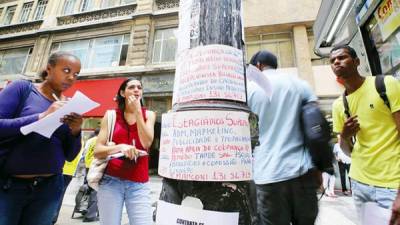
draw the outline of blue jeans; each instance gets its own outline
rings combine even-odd
[[[62,175],[55,175],[50,177],[44,178],[21,179],[17,178],[0,178],[0,225],[25,225],[29,224],[42,225],[51,225],[52,223],[53,216],[56,212],[63,190],[63,179]]]
[[[373,202],[377,203],[380,207],[390,209],[396,197],[397,193],[397,189],[392,189],[372,186],[362,183],[352,179],[351,181],[353,198],[357,212],[359,218],[360,218],[362,205],[367,202]]]
[[[121,223],[122,210],[125,202],[130,225],[152,225],[152,216],[150,194],[150,188],[148,183],[141,183],[124,180],[115,177],[104,175],[103,179],[100,182],[99,189],[97,193],[99,214],[100,216],[100,225],[120,225]]]

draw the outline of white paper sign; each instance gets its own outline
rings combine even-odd
[[[368,203],[363,204],[361,212],[361,224],[364,225],[382,225],[389,224],[389,222],[391,214],[391,210],[380,207],[375,203],[371,202],[366,202]]]
[[[272,88],[271,84],[266,75],[267,74],[262,73],[258,68],[250,64],[247,68],[246,71],[246,76],[248,80],[248,81],[252,81],[256,83],[260,88],[264,90],[267,96],[270,97],[272,96]]]
[[[28,125],[21,127],[20,130],[22,134],[26,135],[32,132],[35,132],[44,136],[50,139],[51,136],[58,127],[62,125],[60,119],[64,116],[73,112],[80,114],[83,114],[99,106],[99,104],[93,101],[77,90],[74,95],[64,106],[42,119]]]
[[[221,212],[205,210],[196,209],[179,205],[169,203],[162,201],[158,201],[157,205],[157,209],[156,224],[159,225],[215,225],[238,225],[239,217],[239,212],[231,213]]]
[[[163,114],[162,121],[160,146],[159,167],[158,171],[161,176],[181,180],[206,181],[236,181],[251,180],[252,158],[250,132],[248,117],[248,113],[244,112],[226,111],[193,111],[179,112]]]
[[[221,45],[208,45],[206,46],[201,46],[191,49],[185,50],[178,56],[175,77],[173,97],[173,103],[181,103],[195,100],[208,99],[217,99],[234,100],[242,102],[246,101],[245,85],[244,78],[243,54],[241,50],[229,46]]]

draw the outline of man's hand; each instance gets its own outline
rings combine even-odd
[[[357,119],[357,115],[355,115],[350,117],[345,121],[344,126],[341,133],[341,138],[348,140],[353,136],[357,135],[356,134],[360,129],[360,124],[359,124]]]
[[[400,225],[400,188],[397,195],[397,196],[393,204],[392,209],[392,214],[391,219],[389,225]]]

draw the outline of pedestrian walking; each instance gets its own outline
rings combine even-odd
[[[341,148],[340,147],[340,135],[337,136],[339,142],[335,144],[334,147],[333,151],[335,155],[336,159],[338,163],[340,177],[342,190],[343,195],[350,195],[351,193],[351,180],[349,177],[350,190],[347,189],[346,180],[346,176],[347,178],[350,168],[351,162],[351,158],[345,154]]]
[[[97,221],[99,220],[98,215],[97,194],[97,191],[92,188],[88,185],[89,193],[88,207],[83,219],[83,222],[88,222]],[[85,145],[85,156],[84,158],[86,170],[86,174],[88,174],[89,169],[94,157],[94,151],[97,141],[97,136],[99,133],[100,129],[96,128],[94,132],[90,138],[87,141]],[[85,183],[87,183],[86,176],[85,177]]]
[[[352,194],[359,217],[361,216],[361,210],[364,203],[371,202],[375,202],[381,207],[388,209],[392,207],[397,191],[400,185],[400,175],[399,171],[400,165],[400,141],[399,137],[400,125],[400,82],[391,76],[384,76],[384,83],[386,90],[382,95],[378,92],[376,83],[376,77],[372,76],[362,77],[356,68],[360,65],[360,61],[354,49],[346,45],[334,47],[331,51],[330,56],[331,67],[335,75],[341,79],[344,83],[345,93],[334,101],[332,109],[333,121],[333,131],[340,134],[340,146],[343,151],[351,156],[351,164],[349,176],[352,178]],[[385,100],[380,96],[386,96]]]
[[[133,79],[128,79],[122,83],[117,93],[117,97],[118,108],[116,111],[116,121],[112,141],[116,144],[112,146],[106,145],[107,139],[107,115],[103,117],[94,154],[96,158],[103,159],[110,155],[117,153],[123,153],[125,157],[113,159],[109,161],[103,177],[99,184],[99,189],[97,194],[100,217],[100,224],[105,225],[120,225],[123,205],[125,204],[129,220],[131,225],[152,225],[152,218],[148,169],[148,155],[135,159],[138,154],[138,149],[147,151],[152,143],[154,136],[155,113],[146,109],[141,105],[141,101],[143,93],[142,84],[139,80]]]
[[[14,81],[0,92],[0,139],[1,145],[0,150],[2,161],[0,184],[0,225],[32,224],[37,225],[51,225],[53,217],[56,212],[62,193],[64,185],[62,170],[65,160],[70,161],[76,157],[81,147],[81,132],[82,116],[75,113],[65,115],[61,120],[62,124],[49,139],[33,132],[23,137],[20,131],[21,127],[42,119],[62,107],[66,102],[66,98],[61,94],[73,85],[76,80],[81,68],[80,60],[72,54],[64,52],[57,52],[50,55],[45,70],[40,74],[43,81],[36,85],[26,81]]]
[[[287,225],[291,224],[306,225],[314,224],[318,212],[318,208],[316,191],[319,186],[317,172],[312,163],[311,157],[304,144],[304,138],[300,123],[301,110],[303,102],[315,102],[317,98],[307,83],[289,74],[277,73],[277,57],[268,51],[259,51],[252,58],[250,63],[258,68],[269,79],[273,91],[269,98],[264,90],[254,82],[248,82],[248,104],[251,110],[259,116],[259,137],[260,145],[254,149],[253,179],[256,185],[258,218],[259,224]]]

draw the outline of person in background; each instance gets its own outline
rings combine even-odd
[[[334,191],[335,182],[336,180],[334,172],[332,175],[326,172],[324,172],[322,173],[323,179],[323,187],[325,191],[325,195],[329,197],[337,197],[337,196]]]
[[[81,150],[74,160],[70,162],[66,160],[63,169],[63,173],[64,185],[62,195],[59,203],[58,208],[54,216],[53,220],[53,224],[57,224],[56,223],[58,219],[59,213],[61,209],[65,193],[73,177],[75,176],[78,164],[82,156],[83,148],[81,148]]]
[[[340,147],[340,135],[337,136],[338,140],[338,143],[335,144],[334,147],[333,151],[335,155],[338,162],[339,171],[340,175],[342,190],[343,195],[350,195],[351,193],[351,180],[349,177],[350,191],[347,189],[346,184],[346,174],[348,174],[350,169],[351,162],[351,158],[345,154],[341,148]]]
[[[64,180],[62,174],[62,170],[65,160],[72,161],[77,155],[81,147],[81,132],[82,116],[75,113],[70,113],[61,118],[62,125],[48,138],[34,132],[25,136],[21,134],[20,128],[42,119],[62,107],[67,102],[62,93],[74,84],[81,69],[80,60],[75,56],[66,52],[57,52],[50,55],[45,69],[41,74],[42,82],[36,85],[31,84],[27,81],[14,81],[0,92],[0,140],[14,137],[16,139],[7,150],[4,164],[1,169],[0,186],[0,225],[32,224],[37,225],[51,225],[59,203],[61,199],[64,186]],[[25,92],[29,92],[25,101],[21,101]],[[18,115],[13,115],[20,108]],[[0,149],[1,152],[7,149]]]
[[[97,221],[99,220],[98,215],[97,197],[97,193],[94,189],[89,186],[88,186],[90,194],[89,195],[88,206],[86,214],[84,215],[83,222],[88,222]],[[94,156],[94,151],[96,144],[97,140],[97,136],[99,133],[100,129],[98,128],[97,127],[92,135],[87,141],[85,145],[85,156],[84,158],[86,170],[87,175]],[[86,181],[86,177],[85,176],[85,182],[88,182]]]
[[[258,221],[260,225],[272,224],[277,225],[287,225],[291,224],[304,225],[314,224],[318,211],[318,207],[316,191],[320,185],[318,181],[318,172],[314,167],[309,152],[305,149],[303,136],[300,121],[302,103],[317,101],[316,97],[307,83],[290,74],[282,74],[277,72],[277,57],[268,51],[258,51],[249,62],[258,68],[269,80],[273,89],[271,97],[267,96],[264,90],[254,82],[248,82],[248,107],[259,116],[259,137],[260,145],[254,149],[253,179],[256,185]]]
[[[118,105],[116,112],[116,121],[112,141],[116,144],[111,146],[107,145],[107,115],[104,116],[102,122],[95,149],[94,156],[97,158],[103,159],[116,153],[123,153],[125,157],[113,159],[109,161],[104,175],[99,184],[98,196],[98,203],[100,218],[100,224],[105,225],[120,225],[123,205],[125,204],[127,211],[130,224],[141,225],[152,225],[152,218],[148,169],[148,155],[140,157],[136,160],[132,160],[138,155],[137,149],[148,151],[152,143],[154,136],[155,113],[141,106],[141,101],[143,93],[142,83],[138,80],[130,78],[121,84],[116,97]]]

